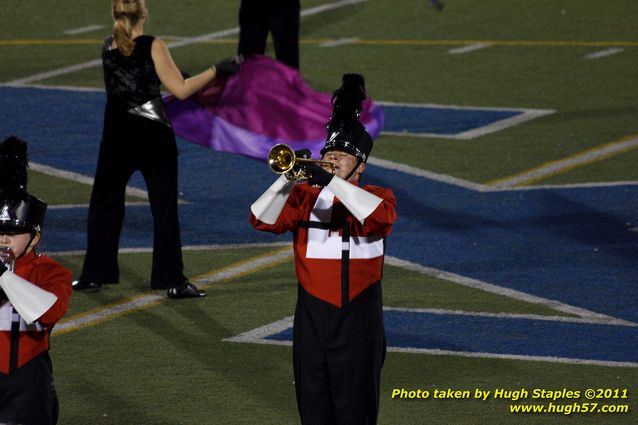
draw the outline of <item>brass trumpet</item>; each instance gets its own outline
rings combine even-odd
[[[336,170],[336,165],[328,161],[319,160],[297,157],[293,149],[289,146],[285,144],[277,144],[270,149],[268,156],[268,163],[272,171],[278,174],[284,174],[288,180],[296,181],[310,179],[311,173],[306,169],[306,165],[313,163],[322,166],[329,166],[333,175]]]

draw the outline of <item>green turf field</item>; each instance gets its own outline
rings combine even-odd
[[[305,16],[301,22],[301,72],[317,90],[332,91],[344,72],[364,73],[368,92],[375,100],[389,102],[546,109],[555,113],[472,140],[381,135],[372,156],[479,185],[561,185],[638,181],[638,143],[626,146],[621,143],[638,139],[638,2],[630,0],[603,2],[591,0],[448,0],[440,13],[425,0],[368,0]],[[292,315],[296,293],[292,260],[281,245],[240,247],[185,249],[186,275],[209,290],[206,299],[177,302],[151,298],[161,293],[148,292],[149,252],[121,252],[122,282],[96,294],[74,293],[68,314],[51,339],[61,425],[156,424],[286,425],[298,423],[292,373],[291,350],[289,346],[234,343],[222,340]],[[400,352],[390,351],[383,370],[379,423],[385,425],[638,424],[638,368]],[[5,0],[0,5],[0,84],[8,83],[98,59],[101,43],[111,25],[109,2],[93,0],[61,1],[54,4]],[[458,284],[444,277],[435,277],[388,263],[384,279],[384,302],[390,307],[551,316],[572,316],[547,306]],[[630,413],[510,414],[510,400],[442,399],[392,399],[393,390],[575,390],[628,389],[628,398],[592,402],[629,405]],[[151,16],[144,29],[171,42],[236,27],[238,1],[147,1]],[[89,184],[32,171],[29,189],[53,205],[86,205],[90,195]],[[194,73],[235,52],[237,37],[232,35],[171,50],[176,62],[183,69]],[[26,84],[102,89],[101,68],[94,67],[32,80]],[[54,253],[54,257],[78,275],[82,262],[82,253]],[[512,178],[555,163],[557,168],[514,184]],[[491,47],[454,55],[450,50],[480,43]],[[331,4],[333,0],[302,0],[304,10]],[[350,38],[354,40],[338,47],[321,47],[324,42]],[[102,28],[72,35],[64,32],[92,25]],[[136,299],[140,305],[118,313],[116,308]],[[567,164],[587,152],[599,154]],[[588,55],[609,50],[610,54],[588,59]],[[129,202],[144,201],[130,194]],[[261,266],[258,259],[273,258]]]

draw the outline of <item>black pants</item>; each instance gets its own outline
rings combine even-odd
[[[20,368],[8,375],[0,374],[0,424],[41,425],[53,425],[57,423],[58,415],[58,401],[53,383],[51,362],[48,353],[46,352],[36,357]]]
[[[380,282],[368,288],[350,303],[342,308],[337,308],[318,299],[309,294],[299,286],[299,295],[295,313],[293,335],[293,358],[297,403],[303,425],[372,425],[377,423],[380,388],[380,376],[386,350],[382,312],[381,287]]]
[[[299,0],[242,0],[240,5],[239,18],[240,33],[238,49],[238,53],[247,56],[257,54],[264,54],[266,46],[267,36],[270,31],[272,37],[276,59],[294,68],[299,68],[299,36],[300,4]]]
[[[100,283],[115,283],[119,281],[118,250],[119,240],[125,212],[125,192],[126,186],[133,173],[139,169],[147,186],[154,227],[153,258],[150,286],[155,289],[163,289],[179,285],[184,281],[180,231],[177,206],[178,188],[178,177],[177,155],[157,157],[146,157],[142,155],[127,156],[125,152],[117,150],[103,143],[100,148],[98,162],[88,215],[87,250],[80,280]]]

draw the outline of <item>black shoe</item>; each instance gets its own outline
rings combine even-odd
[[[167,289],[167,296],[174,299],[191,298],[197,298],[206,296],[206,292],[197,288],[197,287],[187,281],[179,286]]]
[[[102,284],[80,280],[75,280],[77,281],[73,281],[72,286],[73,290],[76,291],[97,292],[101,290]]]

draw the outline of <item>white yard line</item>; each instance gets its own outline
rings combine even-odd
[[[415,176],[445,183],[476,191],[484,191],[488,189],[488,187],[480,184],[443,174],[436,173],[404,164],[374,157],[370,157],[367,162],[369,164]]]
[[[450,54],[464,54],[491,47],[491,45],[487,44],[477,43],[479,44],[473,44],[460,47],[448,50],[449,55]]]
[[[448,350],[411,348],[393,347],[388,347],[388,352],[416,353],[433,355],[456,356],[474,358],[482,358],[527,361],[537,361],[581,365],[589,365],[611,367],[625,367],[638,368],[638,363],[632,362],[623,362],[595,360],[556,357],[542,356],[532,356],[504,354],[473,352],[454,351]]]
[[[105,25],[92,24],[94,25],[90,25],[78,28],[71,29],[64,31],[64,34],[69,35],[75,35],[100,30],[105,27],[103,26]]]
[[[549,315],[531,314],[507,313],[478,312],[457,310],[422,308],[414,308],[392,307],[386,306],[383,310],[420,313],[440,315],[449,315],[507,319],[516,319],[540,321],[557,322],[586,324],[609,325],[619,326],[638,327],[637,323],[622,321],[618,321],[611,323],[608,321],[601,322],[599,318]]]
[[[345,0],[336,2],[322,5],[307,9],[302,9],[299,16],[304,17],[322,13],[328,11],[338,9],[343,7],[352,6],[357,4],[366,2],[368,0]]]
[[[500,120],[488,125],[472,130],[470,130],[454,135],[455,139],[467,140],[476,138],[488,134],[500,131],[507,128],[513,127],[522,123],[529,121],[554,113],[554,110],[523,110],[524,112],[513,117]]]
[[[270,323],[264,326],[257,328],[251,330],[229,338],[223,339],[223,341],[231,342],[246,343],[274,344],[277,345],[292,345],[291,341],[277,341],[264,339],[269,336],[276,334],[292,327],[293,325],[293,316],[288,316],[278,321]]]
[[[589,54],[585,56],[585,59],[597,59],[606,57],[620,53],[624,51],[624,49],[622,48],[610,48],[604,50],[592,53]]]
[[[8,86],[21,86],[52,78],[55,77],[72,73],[101,66],[102,62],[100,58],[82,63],[64,67],[49,71],[39,73],[23,78],[10,81],[4,84]]]
[[[42,164],[31,162],[29,164],[29,168],[35,171],[45,174],[92,186],[94,181],[93,178],[81,174],[59,169]],[[127,186],[126,191],[127,195],[141,198],[148,201],[148,193],[143,190]]]
[[[342,46],[352,44],[358,40],[359,39],[355,37],[352,37],[348,38],[343,38],[331,41],[326,42],[319,44],[319,47],[330,48]]]

